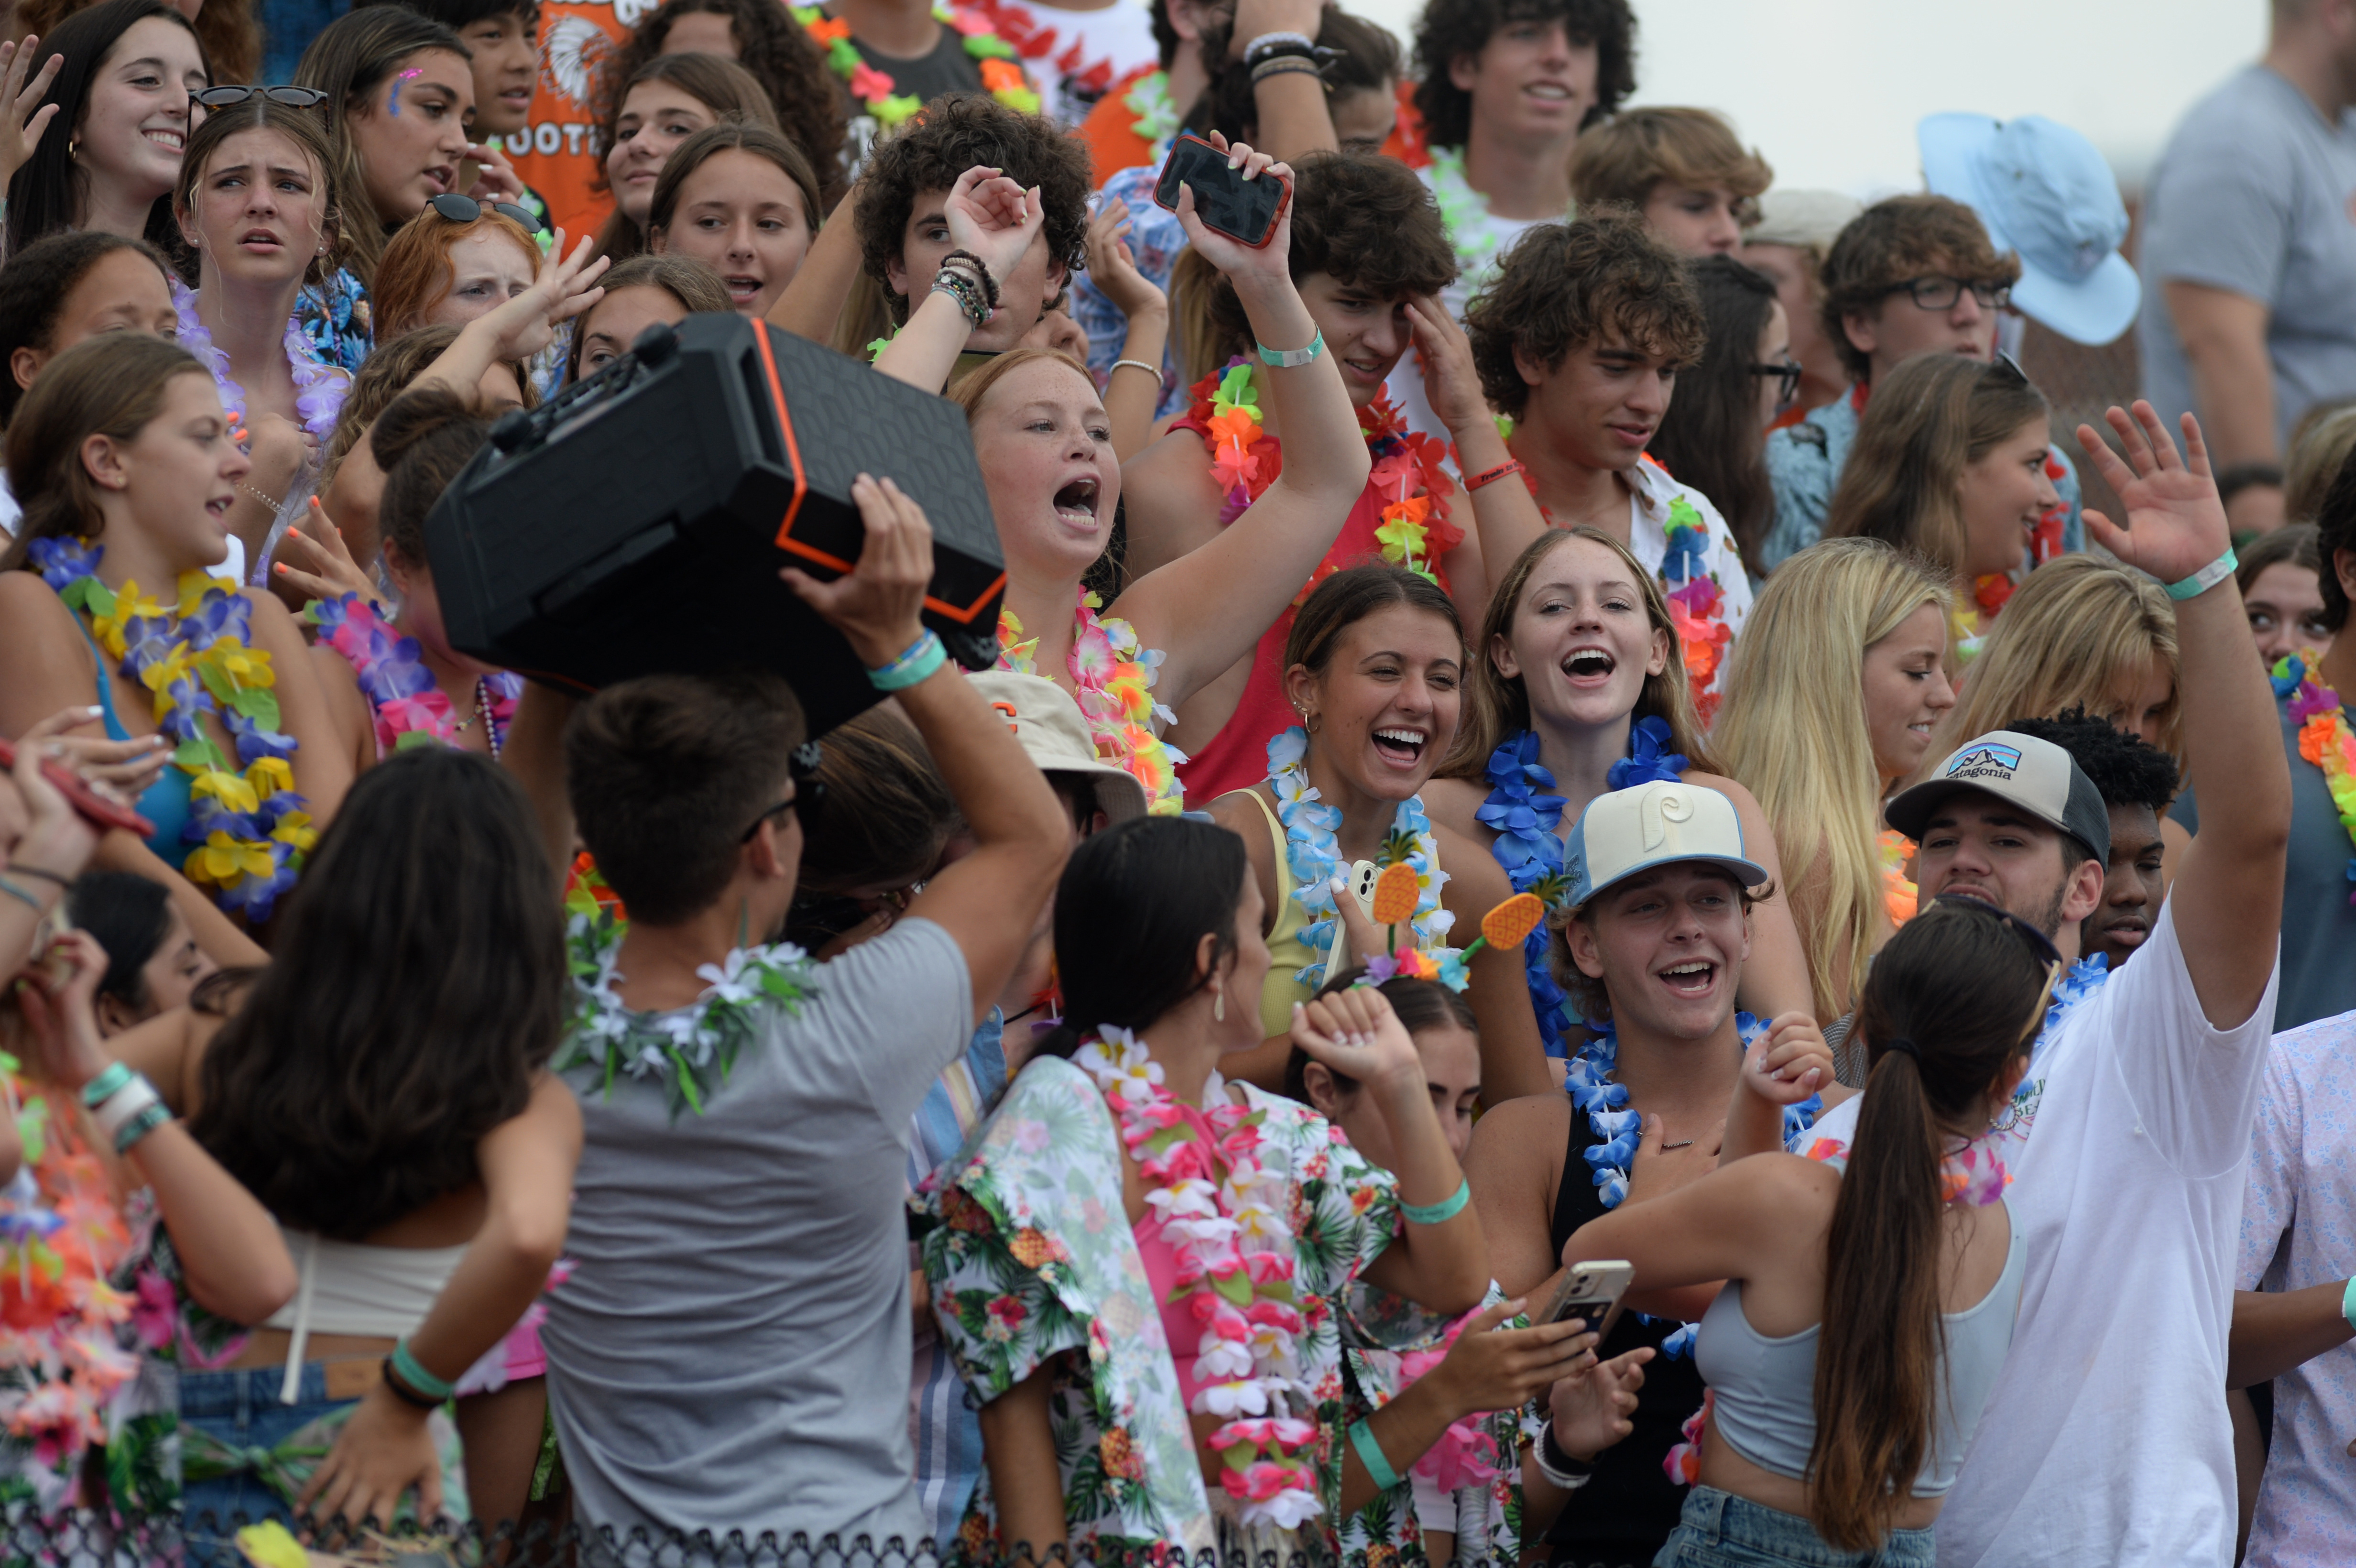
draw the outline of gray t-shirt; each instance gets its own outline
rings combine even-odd
[[[2329,125],[2298,91],[2269,68],[2254,65],[2236,74],[2187,114],[2163,153],[2147,188],[2139,256],[2143,287],[2139,335],[2145,393],[2171,430],[2183,411],[2197,411],[2188,367],[2163,295],[2166,281],[2188,282],[2230,291],[2266,304],[2278,438],[2284,440],[2302,412],[2314,402],[2356,393],[2356,114]]]
[[[2293,798],[2280,937],[2280,986],[2273,1025],[2276,1033],[2356,1009],[2356,907],[2350,903],[2351,837],[2340,822],[2321,769],[2301,757],[2298,741],[2299,724],[2288,716],[2286,699],[2278,699]],[[2169,814],[2190,831],[2199,833],[2199,811],[2192,791],[2186,789]]]
[[[569,1075],[582,1102],[585,1134],[566,1250],[575,1271],[553,1296],[545,1328],[550,1401],[581,1524],[807,1535],[918,1540],[925,1523],[914,1496],[907,1413],[911,1340],[903,1172],[912,1113],[973,1031],[969,976],[961,950],[937,923],[914,919],[820,967],[798,1017],[771,1006],[721,1091],[672,1121],[659,1087],[624,1077],[608,1093],[586,1069]]]

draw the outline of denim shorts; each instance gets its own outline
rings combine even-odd
[[[260,1461],[304,1426],[328,1413],[358,1402],[327,1398],[324,1364],[314,1362],[303,1366],[295,1403],[281,1403],[282,1367],[181,1372],[181,1425],[207,1434]],[[292,1524],[290,1510],[278,1494],[252,1472],[187,1481],[182,1494],[193,1562],[236,1562],[234,1548],[220,1551],[237,1525],[271,1519]]]
[[[1855,1552],[1826,1545],[1805,1518],[1783,1512],[1712,1488],[1695,1485],[1686,1499],[1679,1524],[1655,1560],[1653,1568],[1934,1568],[1933,1536],[1930,1529],[1893,1531],[1875,1551]]]

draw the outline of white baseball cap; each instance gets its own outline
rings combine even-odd
[[[1731,800],[1713,789],[1676,780],[1655,781],[1597,796],[1581,815],[1567,845],[1565,869],[1571,883],[1569,904],[1576,908],[1615,883],[1655,867],[1676,861],[1700,861],[1724,867],[1748,889],[1768,882],[1768,871],[1745,855],[1740,821]]]
[[[1031,760],[1043,773],[1085,774],[1095,782],[1098,804],[1111,825],[1146,815],[1147,803],[1142,784],[1125,769],[1099,758],[1084,716],[1071,695],[1048,678],[1008,671],[989,670],[969,676],[973,687],[1003,718]]]

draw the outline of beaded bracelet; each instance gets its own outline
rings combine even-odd
[[[991,311],[978,284],[966,275],[945,266],[937,276],[931,292],[948,294],[974,329],[981,328],[990,319]]]
[[[1272,31],[1254,37],[1246,46],[1242,57],[1247,65],[1257,64],[1260,59],[1284,54],[1312,57],[1316,48],[1315,40],[1298,31]]]
[[[1159,367],[1138,359],[1122,358],[1115,361],[1111,368],[1114,372],[1124,367],[1135,368],[1146,371],[1153,376],[1158,382],[1162,378],[1162,372]]]
[[[950,251],[944,258],[942,265],[947,266],[962,263],[969,265],[973,274],[980,283],[991,308],[996,309],[1001,301],[999,286],[983,260],[969,251],[958,249]]]
[[[1285,74],[1304,74],[1322,78],[1322,69],[1315,61],[1305,57],[1285,55],[1270,58],[1250,68],[1251,80],[1255,85]]]

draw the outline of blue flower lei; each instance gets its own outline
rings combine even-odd
[[[1627,1088],[1609,1079],[1617,1061],[1616,1028],[1612,1023],[1588,1022],[1595,1036],[1567,1066],[1565,1091],[1603,1140],[1583,1151],[1605,1211],[1615,1209],[1626,1199],[1630,1169],[1642,1135],[1642,1115],[1630,1106]],[[1783,1108],[1783,1134],[1786,1146],[1814,1125],[1823,1107],[1820,1093]],[[1737,1012],[1735,1022],[1744,1052],[1766,1031],[1767,1025],[1747,1012]],[[1698,1326],[1687,1323],[1663,1342],[1663,1353],[1675,1359],[1688,1352]]]
[[[1540,740],[1526,729],[1508,734],[1484,768],[1493,790],[1475,816],[1496,834],[1490,849],[1516,892],[1533,892],[1554,910],[1568,897],[1569,883],[1564,869],[1564,847],[1556,831],[1567,805],[1563,796],[1539,793],[1555,788],[1555,777],[1539,763]],[[1569,1055],[1569,1032],[1580,1020],[1565,991],[1555,977],[1550,956],[1551,932],[1543,922],[1524,942],[1526,977],[1546,1054],[1558,1059]],[[1659,717],[1648,717],[1631,724],[1628,757],[1611,765],[1606,781],[1613,790],[1680,777],[1688,759],[1669,750],[1675,740],[1669,724]]]
[[[1286,830],[1288,862],[1295,882],[1291,895],[1312,920],[1298,933],[1304,949],[1322,956],[1296,972],[1298,979],[1313,988],[1323,983],[1325,965],[1322,955],[1332,940],[1336,912],[1332,878],[1344,869],[1335,835],[1344,819],[1340,809],[1322,801],[1318,791],[1308,783],[1304,766],[1309,736],[1297,725],[1269,740],[1267,750],[1270,785],[1277,800],[1277,817]],[[1440,907],[1440,890],[1448,877],[1435,869],[1436,839],[1419,795],[1398,804],[1386,850],[1389,862],[1403,860],[1417,872],[1420,896],[1411,923],[1419,947],[1441,955],[1455,917]]]

